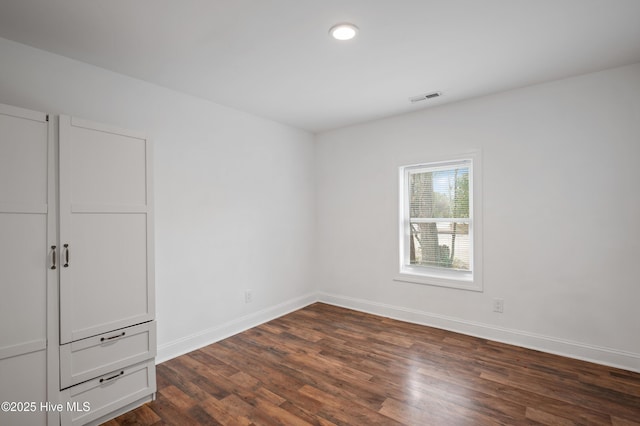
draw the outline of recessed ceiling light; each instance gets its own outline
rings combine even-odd
[[[352,24],[348,23],[341,23],[333,26],[329,31],[330,35],[337,40],[344,41],[353,39],[357,35],[358,31],[358,27]]]

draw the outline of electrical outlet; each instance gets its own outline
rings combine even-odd
[[[249,303],[252,302],[253,297],[252,290],[247,289],[244,294],[245,296],[245,303]]]
[[[493,312],[502,313],[504,312],[504,301],[503,299],[495,298],[497,299],[493,299]]]

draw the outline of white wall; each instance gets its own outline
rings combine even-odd
[[[326,301],[378,313],[624,367],[640,371],[640,280],[637,266],[640,259],[640,133],[640,64],[446,105],[321,134],[316,143],[317,193],[317,283]],[[484,176],[484,293],[480,293],[392,281],[398,271],[397,234],[398,166],[426,161],[441,154],[462,152],[473,149],[482,149]],[[504,298],[504,314],[492,313],[492,298]]]
[[[156,281],[159,359],[165,359],[305,304],[313,299],[310,275],[311,248],[314,229],[314,160],[313,135],[283,125],[95,67],[8,41],[0,38],[0,103],[58,114],[63,113],[144,132],[151,137],[155,147]],[[253,303],[244,304],[244,288],[253,290]]]

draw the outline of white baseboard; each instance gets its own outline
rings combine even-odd
[[[274,319],[318,301],[317,293],[313,293],[308,295],[297,298],[275,305],[216,326],[158,346],[157,350],[156,363],[160,363],[216,342],[224,339],[236,334]]]
[[[434,314],[407,308],[339,295],[320,292],[317,296],[320,302],[408,322],[434,327],[473,336],[573,358],[637,372],[640,372],[640,354],[587,344],[511,329]]]

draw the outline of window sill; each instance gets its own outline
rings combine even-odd
[[[483,291],[482,284],[476,280],[471,279],[445,277],[428,275],[421,275],[405,273],[401,273],[392,279],[395,281],[427,285],[452,288],[472,291],[481,292]]]

